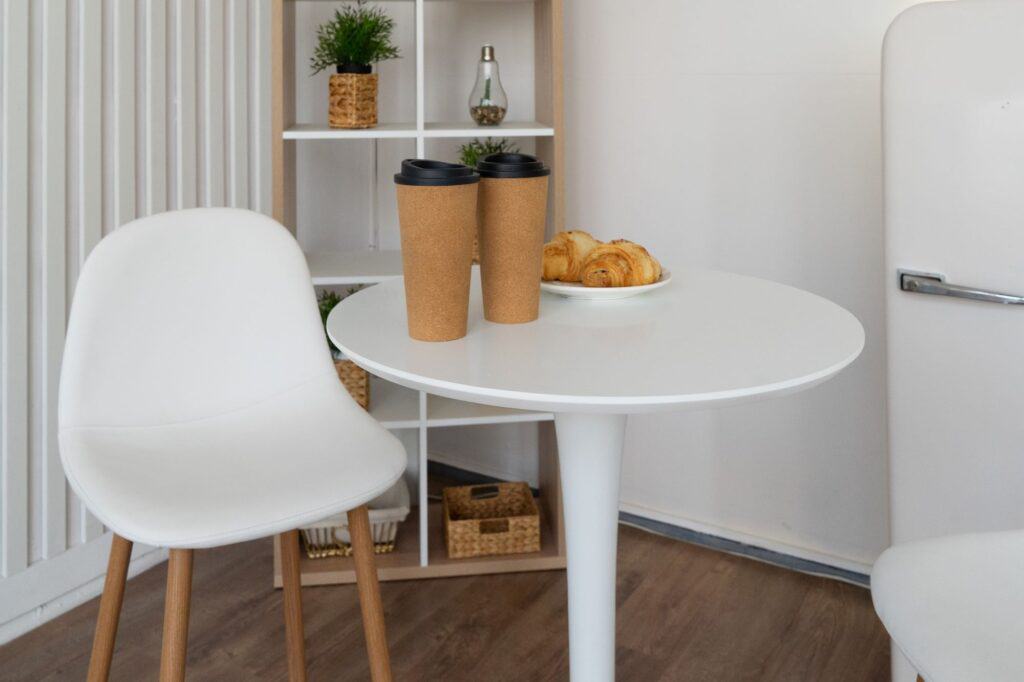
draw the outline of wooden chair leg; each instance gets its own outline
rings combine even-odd
[[[351,538],[361,608],[370,666],[371,678],[373,682],[391,682],[392,678],[387,643],[384,618],[376,569],[374,552],[367,507],[363,505],[348,512],[349,531]]]
[[[285,619],[289,681],[294,682],[305,682],[307,678],[304,639],[300,574],[300,562],[299,531],[293,530],[279,535],[281,551],[284,613]]]
[[[171,549],[168,566],[167,589],[165,599],[165,607],[160,674],[160,682],[184,682],[185,672],[193,558],[193,549]]]
[[[87,678],[87,682],[104,682],[108,679],[123,599],[128,567],[133,543],[115,534],[112,539],[107,571],[102,594]]]

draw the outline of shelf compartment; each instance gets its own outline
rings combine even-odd
[[[414,577],[419,570],[419,508],[413,508],[405,521],[399,524],[393,552],[375,555],[376,564],[379,580],[399,580]],[[354,583],[356,579],[352,557],[335,557],[311,559],[301,549],[300,554],[300,570],[302,586]],[[282,587],[280,560],[279,538],[275,535],[274,587]]]
[[[402,263],[401,252],[396,250],[363,250],[365,251],[307,252],[306,257],[314,285],[320,286],[366,284],[379,283],[402,275]]]
[[[428,491],[439,492],[439,487],[454,483],[450,479],[434,477],[420,480],[420,505],[415,506],[405,521],[399,525],[394,552],[377,556],[378,573],[381,580],[399,580],[561,569],[566,568],[566,554],[557,451],[554,440],[554,429],[544,425],[540,430],[540,450],[538,462],[539,496],[535,498],[540,512],[541,530],[541,551],[535,553],[463,559],[448,559],[444,541],[443,507],[440,501],[427,502]],[[356,582],[352,558],[340,557],[309,559],[303,553],[300,559],[301,583],[306,586]],[[275,536],[274,583],[277,588],[282,586],[279,542]],[[425,564],[421,564],[420,512],[425,506],[426,510]],[[427,476],[425,463],[420,475]]]
[[[542,508],[541,513],[541,550],[535,553],[458,559],[448,558],[445,546],[441,503],[433,502],[428,505],[429,557],[427,566],[419,566],[419,509],[413,509],[399,528],[394,552],[375,556],[380,581],[402,580],[563,569],[567,560],[559,552],[557,537]],[[300,559],[301,585],[306,586],[355,583],[355,576],[352,557],[337,557],[310,559],[303,552]],[[275,551],[275,587],[282,587],[279,557],[279,551]]]
[[[346,129],[332,128],[324,123],[297,123],[283,130],[283,140],[333,140],[356,139],[414,139],[419,135],[415,123],[401,123],[392,123],[380,124],[373,128],[361,129]]]
[[[471,425],[505,423],[550,421],[554,418],[552,413],[523,410],[485,405],[432,395],[427,396],[427,426],[434,427]]]
[[[460,122],[427,122],[422,135],[427,138],[468,138],[491,137],[550,137],[554,135],[554,128],[535,121],[529,122],[504,122],[497,126],[477,126],[470,122],[458,121]]]
[[[388,430],[420,428],[419,414],[419,392],[371,375],[370,380],[370,414]]]
[[[441,502],[432,502],[429,506],[428,526],[429,546],[429,564],[427,569],[435,569],[442,575],[450,576],[513,572],[533,570],[550,570],[565,567],[565,557],[559,555],[557,544],[553,528],[547,519],[543,507],[540,511],[541,521],[541,551],[532,553],[453,559],[448,557],[444,534],[443,508]]]
[[[440,427],[478,425],[504,423],[540,422],[553,420],[553,414],[549,413],[488,406],[428,394],[426,427]],[[371,375],[370,380],[370,414],[386,428],[393,429],[420,428],[419,409],[419,392]]]

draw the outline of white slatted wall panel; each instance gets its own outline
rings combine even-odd
[[[29,506],[28,445],[29,399],[28,390],[29,264],[28,260],[29,178],[29,112],[27,107],[17,105],[28,101],[29,93],[28,80],[30,12],[26,1],[16,2],[5,0],[2,15],[3,26],[2,49],[3,108],[0,112],[0,162],[2,166],[0,250],[0,392],[0,484],[3,488],[0,503],[0,524],[2,543],[0,558],[0,575],[5,577],[25,569],[29,561],[29,537],[28,510]]]
[[[2,627],[82,584],[46,585],[34,596],[23,591],[41,580],[25,580],[34,573],[52,583],[62,573],[44,565],[100,539],[103,529],[66,487],[56,441],[56,403],[66,315],[81,264],[102,235],[141,215],[195,205],[233,205],[269,212],[271,173],[269,154],[269,3],[259,0],[0,0],[0,379],[0,643],[9,635]],[[99,575],[106,565],[101,552],[84,552],[97,566],[74,572],[80,584]],[[18,598],[4,598],[17,586]]]

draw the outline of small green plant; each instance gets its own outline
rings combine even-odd
[[[363,0],[336,10],[333,19],[319,27],[317,32],[318,42],[310,62],[314,74],[333,67],[340,73],[343,66],[352,65],[367,67],[373,63],[400,57],[399,49],[390,42],[396,22],[380,8],[367,6]]]
[[[488,155],[496,153],[516,153],[520,150],[517,145],[511,142],[506,137],[499,140],[492,138],[488,138],[482,141],[478,138],[460,146],[460,162],[474,169],[478,161]]]
[[[320,291],[317,296],[317,301],[322,322],[325,328],[325,336],[331,350],[337,352],[339,350],[330,340],[326,333],[326,325],[328,317],[333,308],[345,298],[361,290],[362,285],[358,285],[348,289],[343,296],[334,291],[325,289]]]
[[[318,303],[320,315],[325,328],[325,338],[326,336],[326,324],[328,316],[333,309],[342,299],[336,292],[328,290],[322,290],[318,296]],[[332,351],[339,351],[330,340],[327,336],[328,344]]]

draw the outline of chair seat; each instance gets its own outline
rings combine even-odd
[[[927,682],[952,682],[982,680],[989,682],[1024,680],[1024,531],[1009,531],[953,536],[895,546],[884,552],[874,566],[871,581],[875,608],[893,639]]]
[[[403,445],[346,396],[334,372],[257,404],[214,417],[170,425],[138,427],[78,427],[61,431],[62,454],[70,483],[91,510],[110,530],[132,541],[171,548],[201,548],[233,543],[283,532],[360,505],[382,493],[402,475],[407,460]]]

